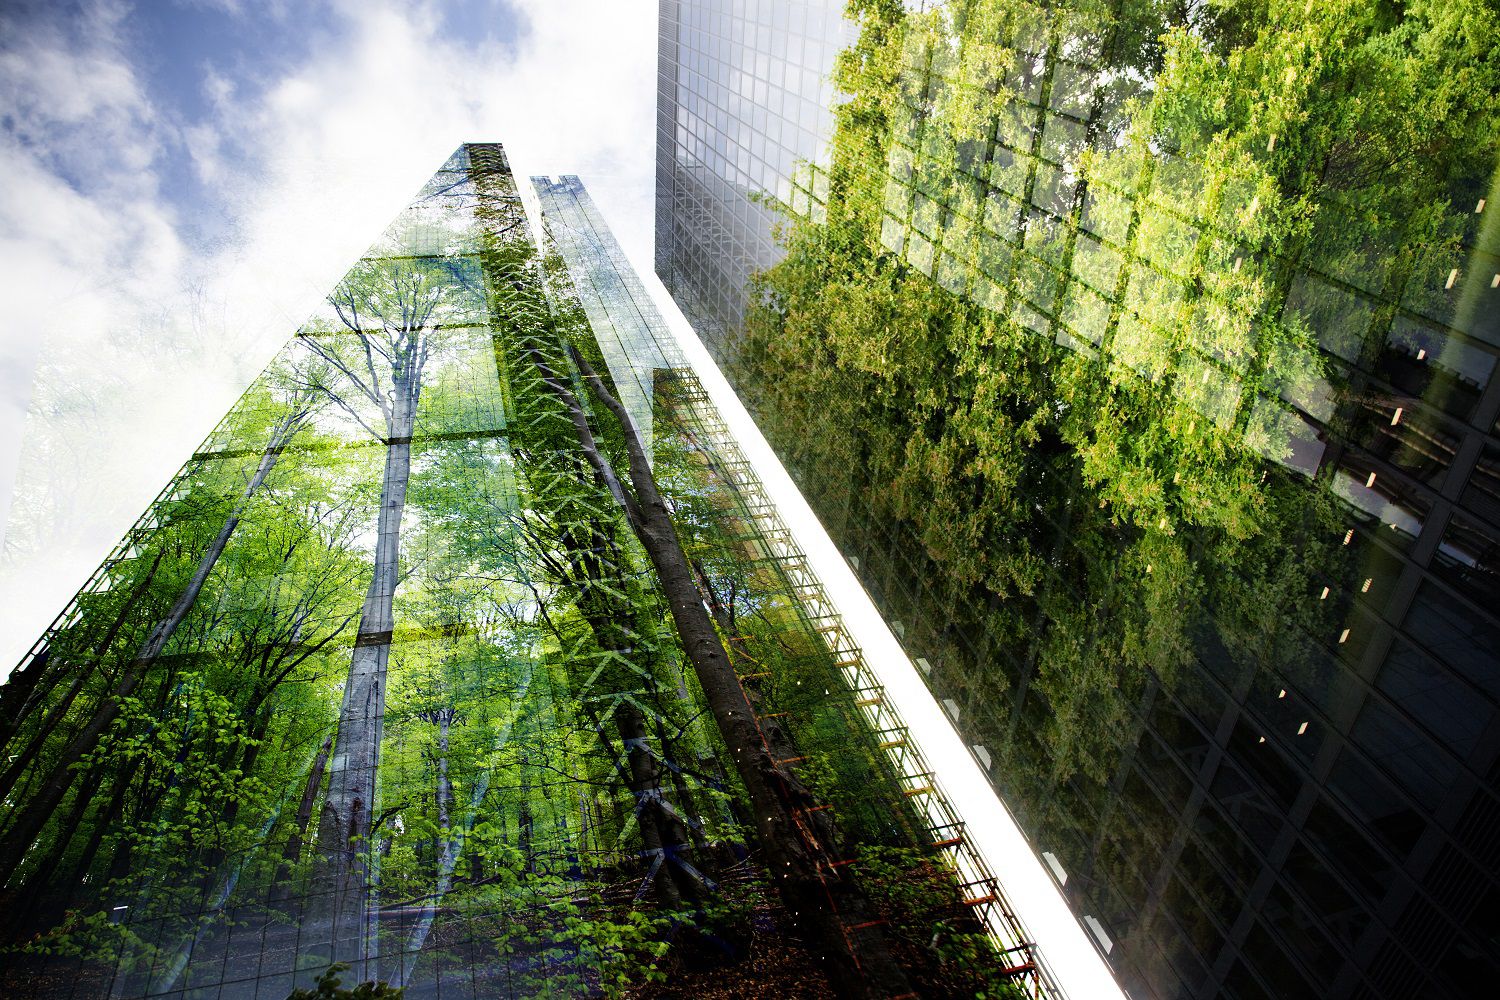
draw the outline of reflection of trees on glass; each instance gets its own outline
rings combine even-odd
[[[327,790],[320,813],[318,844],[328,866],[328,893],[335,954],[345,957],[361,956],[379,930],[371,925],[366,904],[372,878],[367,853],[372,843],[376,779],[382,743],[395,592],[400,582],[400,537],[411,467],[412,438],[425,375],[445,300],[452,295],[453,280],[440,261],[404,260],[363,261],[344,279],[329,300],[345,330],[304,333],[304,345],[324,363],[320,380],[309,385],[343,411],[385,448],[371,574],[343,693]]]
[[[734,980],[769,994],[869,996],[907,980],[935,996],[969,996],[1004,966],[859,708],[840,665],[775,559],[702,426],[713,417],[688,374],[658,367],[651,455],[627,416],[561,257],[541,256],[498,148],[472,147],[437,175],[239,402],[0,693],[5,989],[8,995],[286,994],[342,962],[346,982],[381,979],[423,996],[456,981],[495,996],[710,991]]]
[[[1408,4],[1397,14],[1350,4],[1119,5],[972,0],[915,13],[898,5],[854,4],[863,33],[837,66],[842,104],[828,164],[803,170],[783,235],[787,257],[760,279],[761,304],[739,342],[735,372],[772,440],[917,654],[1033,830],[1077,872],[1105,857],[1098,811],[1124,782],[1152,706],[1200,673],[1269,690],[1268,721],[1293,702],[1332,716],[1352,590],[1367,594],[1376,572],[1349,529],[1373,523],[1403,545],[1420,530],[1422,508],[1337,445],[1353,437],[1413,474],[1436,477],[1453,451],[1415,403],[1467,415],[1494,362],[1472,300],[1494,269],[1464,266],[1495,169],[1497,88],[1493,12],[1479,4]],[[1149,796],[1121,848],[1142,864],[1140,903],[1176,822]],[[1261,756],[1279,758],[1307,727],[1293,720]],[[1374,369],[1394,393],[1343,362]]]

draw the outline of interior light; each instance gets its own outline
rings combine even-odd
[[[1351,630],[1349,628],[1345,628],[1341,633],[1338,641],[1341,645],[1346,642]]]
[[[1322,589],[1319,600],[1323,600],[1327,598],[1330,592],[1330,588],[1325,585]]]
[[[1366,487],[1368,488],[1373,486],[1376,480],[1376,472],[1370,472],[1366,482]]]
[[[1445,289],[1451,289],[1455,283],[1458,273],[1458,268],[1453,268],[1447,278],[1445,285]]]
[[[1297,731],[1297,735],[1303,735],[1307,731],[1309,724],[1308,722],[1304,721],[1299,727]]]
[[[1403,407],[1396,407],[1390,422],[1392,426],[1397,425],[1399,422],[1403,411]]]
[[[1416,356],[1417,360],[1421,360],[1425,359],[1426,355],[1425,349],[1419,349]]]
[[[1353,530],[1352,528],[1347,531],[1343,541],[1343,545],[1348,545],[1352,540]]]
[[[1285,698],[1287,693],[1285,689],[1281,689],[1278,694],[1279,699]]]
[[[1366,593],[1369,591],[1373,581],[1373,578],[1366,578],[1363,583],[1361,590],[1362,593]]]
[[[1266,737],[1262,736],[1258,738],[1258,743],[1262,743],[1262,744],[1266,742]]]

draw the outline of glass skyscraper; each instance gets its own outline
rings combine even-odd
[[[516,182],[499,145],[462,146],[363,256],[180,471],[2,687],[0,991],[9,997],[281,998],[323,976],[391,983],[413,997],[672,996],[734,988],[784,996],[1059,995],[914,744],[576,177]]]
[[[791,203],[798,165],[816,161],[831,124],[833,91],[828,77],[835,54],[855,37],[838,0],[806,0],[738,2],[731,0],[665,0],[660,4],[657,114],[656,269],[680,306],[716,354],[721,340],[742,323],[750,277],[778,259],[772,230],[779,217],[777,201]]]
[[[712,346],[773,445],[888,617],[1131,995],[1143,997],[1485,996],[1500,973],[1500,646],[1495,559],[1500,530],[1500,235],[1494,18],[1479,5],[1393,11],[1282,3],[1173,12],[1144,4],[990,2],[862,6],[861,32],[840,70],[831,152],[760,187],[786,204],[787,234],[758,290],[735,301],[704,294],[739,275],[697,278],[687,209],[658,215],[658,271]],[[663,121],[754,120],[740,68],[754,63],[731,15],[754,4],[663,3],[678,65],[661,73]],[[747,146],[742,133],[680,126],[658,133],[662,192]],[[769,227],[749,217],[727,241],[751,245]],[[820,50],[803,68],[827,75],[834,65]]]

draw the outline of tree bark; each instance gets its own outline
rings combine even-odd
[[[815,803],[793,776],[778,767],[706,608],[669,511],[658,490],[639,435],[627,411],[578,351],[570,349],[576,364],[600,400],[619,422],[625,439],[634,502],[622,499],[628,519],[649,556],[668,601],[673,623],[748,794],[758,836],[772,880],[798,929],[837,965],[829,980],[842,995],[856,997],[903,995],[913,992],[902,970],[882,942],[865,949],[854,946],[849,929],[870,919],[871,906],[850,875],[831,864],[830,845],[819,842],[805,816]],[[549,387],[568,408],[585,455],[596,470],[609,466],[590,430],[581,404],[535,351],[532,356]]]
[[[641,834],[648,879],[664,907],[677,910],[686,901],[697,902],[702,897],[700,879],[686,871],[692,847],[686,827],[663,796],[660,771],[650,753],[648,721],[640,708],[624,699],[615,707],[614,722],[626,760],[621,774],[634,798],[634,815]],[[625,559],[612,535],[596,524],[590,528],[587,546],[573,532],[562,533],[576,589],[580,592],[578,604],[599,648],[614,653],[626,661],[641,655],[630,640],[630,608],[598,586],[605,565],[622,566]],[[604,735],[599,719],[594,720],[602,739]],[[668,748],[664,739],[660,742],[665,754]]]
[[[50,646],[44,646],[29,661],[26,666],[13,672],[0,689],[0,747],[4,747],[14,735],[21,723],[37,701],[39,693],[44,692],[52,686],[43,687],[41,683],[49,672]]]
[[[359,628],[341,706],[327,794],[320,815],[317,841],[325,869],[323,890],[330,908],[331,961],[350,961],[358,978],[371,978],[371,921],[375,919],[369,908],[371,832],[385,711],[386,679],[393,626],[393,597],[399,581],[400,532],[411,462],[411,438],[417,395],[398,386],[389,432],[382,483],[372,577],[361,612]]]
[[[395,983],[399,988],[407,985],[415,968],[417,958],[426,941],[439,909],[452,886],[454,873],[479,809],[488,791],[491,775],[487,770],[476,784],[467,816],[459,826],[450,829],[450,812],[453,794],[448,772],[448,733],[453,714],[451,708],[437,713],[440,730],[437,785],[439,827],[441,831],[434,892],[430,903],[411,930],[404,952],[403,963]]]
[[[84,679],[83,671],[79,671],[62,697],[49,712],[23,749],[0,777],[0,800],[7,796],[25,771],[42,751],[47,738],[66,714],[82,687]]]
[[[322,781],[333,740],[332,736],[325,739],[314,759],[298,808],[293,829],[283,851],[283,860],[273,879],[277,886],[283,886],[290,877],[290,867],[300,860],[303,845]]]

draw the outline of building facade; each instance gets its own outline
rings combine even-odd
[[[778,259],[773,230],[781,216],[776,203],[794,200],[793,178],[800,164],[817,161],[832,124],[833,91],[829,77],[835,55],[855,38],[837,0],[737,3],[732,0],[665,0],[660,4],[657,102],[656,271],[716,357],[721,342],[742,324],[751,277]]]
[[[1055,996],[1043,963],[968,844],[931,774],[645,294],[576,177],[518,185],[499,145],[462,146],[362,257],[182,469],[0,690],[5,762],[0,837],[5,996],[283,998],[342,963],[344,984],[383,980],[416,997],[579,995],[750,984],[769,995],[829,995],[834,976],[874,997],[928,990],[964,996],[990,982]]]
[[[1482,995],[1500,967],[1494,904],[1500,885],[1500,701],[1496,580],[1500,280],[1493,24],[1480,9],[1410,9],[1389,22],[1367,11],[1270,3],[1252,13],[1165,13],[1143,5],[962,2],[927,10],[869,9],[836,84],[842,95],[830,155],[793,173],[787,241],[762,283],[763,308],[727,310],[700,326],[770,440],[904,642],[1130,993],[1141,997]],[[658,224],[659,270],[690,316],[713,280],[687,281],[674,219]],[[662,72],[666,98],[712,121],[714,68]],[[673,181],[706,158],[678,131],[658,135]],[[670,5],[679,42],[716,16],[714,3]],[[1415,95],[1436,88],[1445,96],[1437,109]]]

